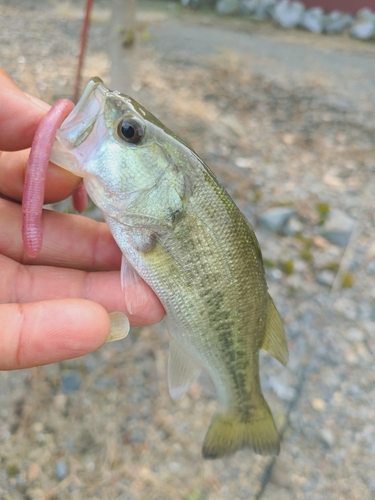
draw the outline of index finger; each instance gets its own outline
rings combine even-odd
[[[1,104],[0,125],[0,150],[11,151],[25,149],[31,146],[32,140],[36,129],[40,121],[50,106],[43,102],[26,95],[13,81],[1,67],[0,69],[0,100]]]
[[[21,233],[22,223],[22,210],[20,206],[7,200],[0,199],[0,253],[18,262],[64,267],[87,270],[119,270],[121,263],[121,252],[110,233],[107,225],[78,215],[66,214],[45,210],[43,214],[43,230],[45,235],[44,244],[41,252],[37,258],[32,259],[25,255]]]

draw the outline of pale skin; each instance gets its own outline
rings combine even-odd
[[[25,170],[31,144],[36,128],[50,106],[23,93],[0,67],[0,370],[9,370],[41,365],[81,356],[95,350],[105,342],[110,330],[109,311],[121,311],[128,315],[131,325],[148,325],[160,321],[164,314],[164,309],[147,284],[142,281],[131,286],[138,288],[134,295],[139,301],[132,305],[132,315],[126,310],[124,296],[120,283],[121,254],[106,225],[80,216],[45,211],[42,218],[43,236],[43,247],[36,258],[28,257],[24,250],[21,231],[22,221],[21,204]],[[45,203],[57,202],[69,196],[79,184],[80,179],[50,163],[47,174],[45,192]]]

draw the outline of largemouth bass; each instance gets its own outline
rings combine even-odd
[[[279,454],[279,439],[270,409],[261,392],[259,373],[259,350],[262,348],[286,366],[288,351],[281,319],[267,289],[261,251],[252,227],[203,161],[179,138],[143,107],[130,97],[109,90],[99,78],[92,78],[80,101],[58,130],[52,152],[51,161],[83,178],[88,193],[96,205],[102,209],[107,223],[123,254],[122,281],[124,285],[138,273],[156,293],[165,308],[170,340],[168,368],[168,383],[172,398],[177,399],[184,394],[203,368],[207,371],[216,388],[220,406],[213,418],[203,443],[203,457],[218,458],[247,447],[262,455]]]

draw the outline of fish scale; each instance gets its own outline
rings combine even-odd
[[[135,270],[154,290],[166,310],[166,320],[171,339],[168,366],[168,380],[171,396],[176,399],[183,395],[203,368],[210,376],[218,392],[219,408],[213,418],[203,443],[203,457],[218,458],[247,447],[260,454],[278,454],[279,440],[271,412],[261,392],[259,372],[259,349],[263,348],[283,364],[287,363],[288,353],[286,340],[280,317],[268,292],[259,244],[249,223],[203,161],[180,139],[133,99],[108,89],[98,78],[90,81],[79,103],[58,132],[51,160],[82,177],[92,199],[102,209],[109,228],[127,260],[122,269],[123,282],[126,288],[127,272]],[[121,135],[122,128],[135,132],[126,137]]]

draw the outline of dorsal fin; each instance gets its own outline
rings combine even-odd
[[[265,334],[261,348],[263,349],[285,366],[287,365],[289,356],[287,342],[281,319],[279,314],[270,295],[268,293],[268,310]]]

